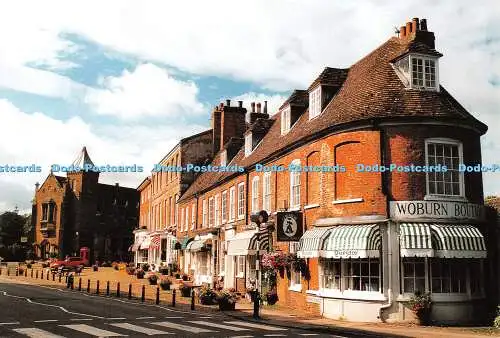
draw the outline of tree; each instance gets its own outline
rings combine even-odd
[[[13,212],[5,212],[0,215],[0,256],[7,260],[23,260],[26,254],[26,245],[21,242],[21,237],[26,236],[25,229],[25,225],[29,216],[25,215],[18,215],[17,210]]]

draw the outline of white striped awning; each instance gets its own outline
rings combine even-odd
[[[380,256],[381,242],[381,236],[378,224],[367,224],[365,225],[342,225],[333,227],[329,232],[327,239],[325,240],[323,249],[320,253],[322,257],[329,258],[375,258]]]
[[[431,240],[431,232],[429,224],[423,223],[402,223],[400,226],[400,251],[402,257],[434,257],[434,252]]]
[[[308,230],[304,233],[299,242],[299,247],[297,252],[297,256],[303,258],[310,258],[319,257],[325,239],[332,228],[330,227],[315,227]]]
[[[460,224],[431,224],[432,244],[435,251],[435,257],[448,258],[486,258],[487,253],[484,238],[479,229],[472,225]]]
[[[150,248],[149,247],[151,243],[151,236],[146,236],[140,245],[140,249],[142,250],[146,250]]]
[[[257,234],[257,230],[248,230],[250,231],[245,231],[237,233],[234,237],[227,240],[228,244],[227,249],[227,255],[232,256],[247,255],[252,254],[252,251],[250,250],[252,238]]]

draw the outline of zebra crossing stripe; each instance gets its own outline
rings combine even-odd
[[[125,329],[141,333],[148,335],[158,335],[165,334],[163,335],[174,334],[172,333],[171,333],[155,329],[149,328],[144,327],[128,323],[114,323],[110,324],[110,325],[124,329]]]
[[[61,325],[61,326],[78,331],[92,335],[98,337],[109,337],[120,336],[124,336],[124,335],[117,333],[101,329],[85,324],[75,324],[73,325]]]
[[[250,329],[226,325],[220,324],[204,321],[189,321],[190,323],[202,325],[212,327],[217,328],[234,331],[247,331]]]
[[[216,332],[218,331],[216,331],[200,328],[189,326],[179,324],[165,321],[161,321],[163,322],[151,322],[150,324],[161,326],[173,329],[195,333],[199,333]]]
[[[52,333],[41,329],[35,328],[19,328],[17,329],[13,329],[13,331],[18,332],[16,333],[22,334],[28,337],[37,338],[63,338],[65,337],[59,335],[53,334]]]
[[[288,329],[266,325],[254,323],[247,322],[241,321],[225,321],[224,323],[235,325],[238,325],[251,328],[255,328],[264,330],[273,331],[284,331]]]

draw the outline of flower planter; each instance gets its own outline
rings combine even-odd
[[[235,307],[236,303],[234,302],[221,302],[218,304],[220,312],[221,311],[235,311]]]
[[[188,287],[182,287],[184,288],[180,288],[182,298],[183,297],[190,297],[191,295],[192,288]]]
[[[200,303],[203,305],[213,305],[214,303],[214,297],[212,296],[200,296]]]
[[[161,283],[160,282],[160,286],[162,290],[170,290],[171,286],[171,284]]]

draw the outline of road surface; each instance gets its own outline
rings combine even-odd
[[[94,296],[69,290],[61,290],[25,284],[5,283],[0,280],[0,337],[31,337],[46,338],[69,337],[117,337],[121,336],[138,337],[148,336],[169,337],[285,337],[349,337],[345,335],[332,335],[311,331],[276,326],[264,323],[257,323],[233,318],[222,313],[211,313],[196,311],[182,311],[163,305],[142,304],[124,299]]]

